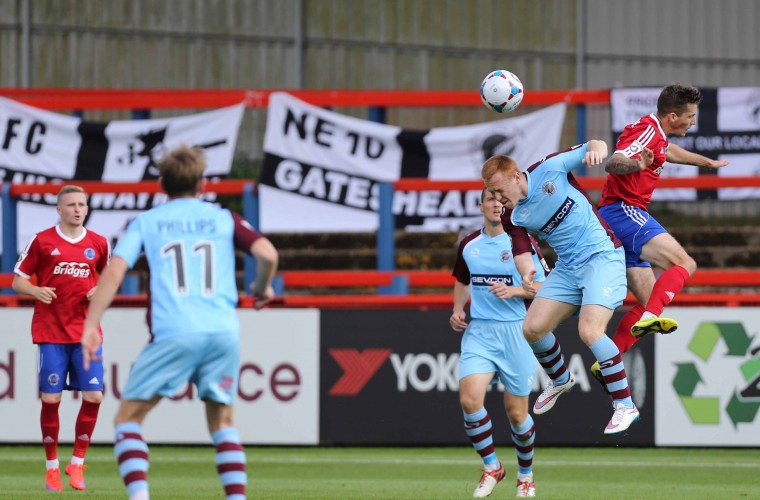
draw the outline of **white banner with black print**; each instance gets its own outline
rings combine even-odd
[[[700,88],[704,99],[699,107],[696,125],[683,137],[669,137],[669,141],[686,149],[717,160],[729,160],[729,166],[719,169],[701,169],[695,166],[667,163],[660,176],[665,177],[693,177],[698,175],[739,176],[760,176],[760,87]],[[635,122],[642,116],[656,112],[660,88],[626,88],[611,90],[611,109],[613,144],[626,125]],[[760,188],[721,188],[713,190],[698,190],[691,188],[665,189],[658,188],[654,192],[652,201],[691,201],[702,199],[735,200],[760,198]]]
[[[265,156],[259,189],[261,204],[261,229],[265,232],[352,232],[375,231],[378,227],[379,183],[395,181],[402,178],[425,178],[433,180],[479,180],[482,163],[493,154],[503,154],[513,157],[523,169],[558,149],[566,108],[566,104],[558,104],[518,117],[479,124],[417,131],[355,118],[310,105],[286,93],[275,93],[270,97],[264,146]],[[456,230],[480,225],[482,218],[478,208],[480,191],[398,191],[394,193],[393,208],[398,229],[425,231]]]
[[[225,177],[230,171],[244,108],[243,104],[186,116],[156,119],[113,121],[102,123],[85,121],[80,118],[42,110],[0,97],[0,124],[4,126],[0,146],[0,180],[4,182],[38,184],[49,182],[73,184],[79,181],[132,182],[159,178],[156,165],[166,152],[183,144],[203,148],[208,162],[207,177]],[[87,227],[112,240],[122,232],[130,220],[140,212],[166,200],[164,194],[130,193],[105,193],[90,195],[90,212]],[[55,207],[55,195],[31,195],[18,202],[18,250],[21,251],[35,233],[59,222]],[[215,199],[214,193],[205,193],[206,199]]]

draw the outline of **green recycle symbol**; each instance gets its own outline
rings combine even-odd
[[[751,337],[747,335],[742,323],[723,323],[703,322],[698,327],[688,347],[694,354],[706,362],[722,336],[728,349],[727,356],[738,356],[745,357],[748,353],[754,356],[739,366],[747,385],[743,390],[734,389],[732,396],[725,409],[735,428],[739,422],[749,423],[754,421],[760,407],[760,355],[760,348],[750,351]],[[673,381],[673,386],[693,424],[718,424],[720,420],[720,399],[716,397],[693,397],[696,386],[703,381],[694,362],[676,363],[677,371]]]

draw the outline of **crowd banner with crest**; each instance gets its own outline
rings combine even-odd
[[[433,180],[479,180],[482,163],[493,154],[504,154],[515,158],[519,165],[525,168],[558,149],[566,108],[566,104],[558,104],[518,117],[472,125],[417,131],[359,119],[310,105],[286,93],[275,93],[270,97],[264,146],[265,155],[259,190],[261,205],[261,227],[264,232],[342,232],[376,231],[378,227],[378,184],[405,178],[427,178]],[[480,191],[398,191],[394,193],[393,208],[398,229],[426,231],[455,230],[479,225],[482,217],[478,209]]]
[[[699,175],[738,176],[760,176],[760,87],[700,88],[704,100],[699,106],[697,124],[683,137],[670,136],[669,141],[686,149],[714,159],[729,161],[729,165],[720,169],[700,169],[695,166],[666,163],[661,177],[691,177]],[[657,112],[657,99],[662,88],[622,88],[611,90],[611,109],[613,144],[626,125],[636,121],[642,116]],[[714,190],[697,190],[690,188],[658,189],[654,192],[653,201],[691,201],[702,199],[734,200],[760,198],[760,188],[722,188]]]
[[[167,151],[183,144],[203,148],[209,164],[206,175],[210,177],[223,177],[230,172],[244,108],[243,104],[186,116],[156,119],[113,121],[103,123],[89,122],[77,117],[42,110],[0,97],[0,122],[5,127],[0,148],[0,181],[17,183],[73,183],[77,181],[134,182],[159,178],[156,165]],[[146,193],[92,194],[89,199],[90,213],[87,227],[113,240],[137,214],[166,199],[165,195],[151,195]],[[18,243],[20,252],[35,233],[58,222],[54,195],[33,195],[23,198],[18,205]],[[213,200],[213,192],[207,195]]]

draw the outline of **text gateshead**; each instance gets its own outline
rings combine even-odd
[[[336,204],[369,211],[379,211],[379,181],[353,175],[347,173],[283,158],[268,154],[265,161],[270,163],[264,170],[261,180],[262,184],[304,196]],[[463,217],[479,215],[479,201],[480,191],[452,191],[426,190],[424,191],[395,191],[393,202],[393,213],[397,215],[428,217]]]

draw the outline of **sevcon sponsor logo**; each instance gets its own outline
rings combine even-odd
[[[750,350],[752,340],[741,323],[732,323],[702,322],[696,330],[687,348],[697,359],[676,364],[677,370],[672,385],[692,423],[719,425],[723,410],[736,428],[739,423],[750,423],[755,421],[760,407],[760,346]],[[743,382],[737,386],[722,385],[723,393],[707,396],[694,396],[695,390],[700,383],[713,387],[717,386],[703,379],[700,370],[704,373],[720,373],[715,370],[710,370],[709,362],[722,338],[728,351],[723,355],[736,359],[736,367],[740,371]],[[727,402],[721,409],[721,394]]]
[[[491,286],[491,283],[503,283],[509,286],[512,286],[513,282],[511,275],[500,275],[478,274],[471,274],[471,281],[472,285],[477,286]]]
[[[569,197],[567,197],[560,207],[540,230],[547,235],[553,232],[571,211],[575,205],[575,201]]]

